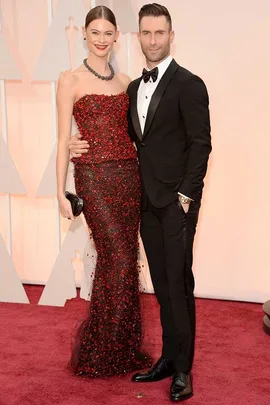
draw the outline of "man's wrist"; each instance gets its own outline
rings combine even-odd
[[[183,193],[178,192],[180,202],[183,204],[188,204],[192,201],[193,201],[192,199],[187,196],[182,194]]]

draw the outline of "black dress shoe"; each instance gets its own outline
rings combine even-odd
[[[159,381],[165,378],[172,376],[174,371],[172,365],[170,361],[162,357],[154,364],[154,366],[148,371],[146,371],[138,373],[134,375],[133,374],[132,381],[135,382],[154,382]]]
[[[193,391],[191,375],[188,372],[188,374],[180,372],[178,372],[173,374],[173,378],[170,390],[170,399],[173,401],[182,401],[189,398],[193,396]]]

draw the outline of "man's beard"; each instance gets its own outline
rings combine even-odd
[[[155,55],[152,54],[146,50],[145,51],[142,47],[142,51],[147,61],[152,62],[158,62],[164,60],[170,53],[170,47],[168,46],[161,50]]]

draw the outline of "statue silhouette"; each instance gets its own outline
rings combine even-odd
[[[69,25],[65,27],[65,31],[68,42],[69,57],[71,70],[75,70],[76,50],[76,44],[78,32],[79,30],[77,26],[75,25],[73,17],[69,17]]]

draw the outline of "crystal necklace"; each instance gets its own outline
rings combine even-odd
[[[111,64],[109,62],[108,65],[110,69],[111,73],[109,76],[103,76],[99,74],[90,67],[87,62],[87,59],[84,59],[83,62],[86,68],[93,74],[97,77],[102,80],[106,80],[107,81],[112,80],[115,74],[114,70]]]

